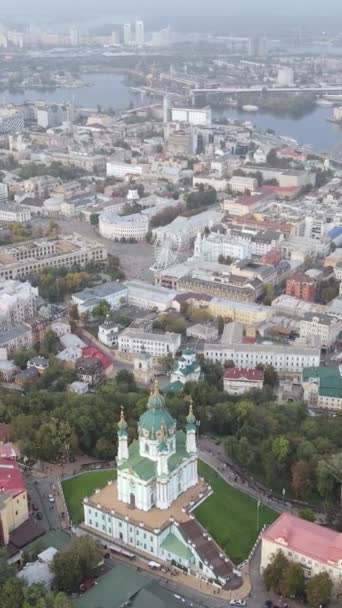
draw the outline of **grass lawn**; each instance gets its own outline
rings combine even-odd
[[[105,486],[108,481],[116,477],[116,471],[109,469],[104,470],[91,471],[66,480],[62,482],[62,486],[70,517],[73,523],[76,524],[80,523],[84,520],[83,515],[83,506],[82,502],[83,498],[93,494],[97,488],[101,488]]]
[[[197,519],[210,533],[216,541],[225,551],[230,558],[237,564],[244,560],[248,555],[257,537],[257,501],[230,486],[208,465],[199,460],[198,465],[199,474],[210,483],[214,491],[213,495],[206,499],[194,512]],[[261,504],[259,511],[259,529],[266,523],[274,521],[279,515],[273,510]]]

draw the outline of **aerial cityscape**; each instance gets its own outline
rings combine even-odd
[[[158,7],[152,0],[130,1],[120,10],[103,0],[69,6],[62,0],[55,11],[36,0],[5,2],[0,8],[0,608],[221,608],[229,606],[257,608],[337,608],[342,605],[342,33],[339,29],[341,7],[332,0],[303,8],[261,0],[259,8],[244,0],[237,7],[215,0],[211,11],[192,2]]]

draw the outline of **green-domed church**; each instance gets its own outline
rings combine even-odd
[[[176,423],[165,406],[165,399],[156,382],[154,388],[148,400],[147,408],[140,418],[138,424],[138,439],[128,447],[127,440],[127,425],[122,414],[118,427],[118,496],[119,500],[130,505],[135,508],[147,511],[154,507],[161,509],[168,509],[173,502],[184,492],[189,488],[196,485],[198,480],[197,471],[196,423],[192,410],[192,404],[187,418],[186,433],[177,430]]]
[[[232,575],[232,566],[208,534],[196,521],[193,515],[193,510],[213,492],[205,481],[198,478],[197,470],[196,423],[191,400],[186,421],[186,431],[177,431],[176,422],[165,406],[165,400],[156,382],[147,403],[147,408],[138,421],[138,438],[128,446],[127,422],[122,408],[118,428],[117,480],[110,481],[107,486],[84,499],[84,529],[107,541],[109,548],[132,552],[160,562],[177,564],[202,578],[215,579],[224,584]]]

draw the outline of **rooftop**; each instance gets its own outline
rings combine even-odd
[[[117,482],[114,481],[98,492],[88,498],[88,504],[92,506],[98,507],[107,512],[115,512],[116,516],[125,518],[137,524],[152,530],[162,528],[169,523],[170,517],[179,522],[185,522],[189,520],[189,516],[186,510],[188,506],[192,501],[196,503],[200,496],[203,497],[208,491],[208,487],[202,479],[193,487],[189,489],[177,498],[168,509],[161,509],[153,508],[146,512],[135,508],[134,509],[117,499]]]
[[[231,368],[225,370],[224,374],[224,378],[233,380],[234,379],[243,379],[251,381],[255,380],[256,381],[263,381],[264,377],[264,373],[262,370],[242,368]]]
[[[9,492],[14,495],[26,491],[26,484],[23,476],[17,464],[10,459],[4,458],[0,458],[0,491]]]
[[[287,513],[283,513],[262,535],[263,539],[270,540],[281,546],[285,546],[294,552],[328,564],[335,564],[342,559],[342,534],[330,529],[299,518]]]
[[[342,366],[338,367],[314,367],[304,368],[302,376],[303,381],[307,381],[311,378],[319,379],[319,395],[321,396],[335,398],[342,398]]]

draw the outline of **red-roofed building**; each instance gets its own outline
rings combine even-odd
[[[300,299],[308,301],[313,301],[315,295],[316,285],[315,281],[305,274],[303,273],[295,273],[287,279],[286,284],[286,295],[293,296]]]
[[[277,157],[280,159],[295,160],[293,161],[305,162],[307,157],[307,154],[303,152],[287,147],[283,147],[285,148],[278,149],[276,152]]]
[[[18,466],[13,460],[5,458],[0,458],[0,545],[8,545],[10,532],[14,530],[29,518],[28,508],[26,484],[23,476]]]
[[[337,586],[340,582],[342,575],[342,534],[330,529],[299,518],[284,512],[274,523],[265,530],[262,536],[261,571],[263,571],[270,562],[277,551],[281,550],[289,560],[301,563],[305,576],[310,577],[323,572],[327,572]]]
[[[82,356],[85,358],[94,358],[101,362],[103,369],[105,370],[110,366],[112,365],[112,360],[106,355],[101,351],[94,346],[87,346],[82,349]]]
[[[17,459],[17,455],[16,451],[12,442],[10,442],[4,443],[0,442],[0,458],[7,458],[12,460],[16,460]]]
[[[255,389],[262,389],[264,380],[264,373],[262,370],[242,368],[230,368],[225,370],[223,379],[224,389],[225,392],[235,395],[240,395],[248,391]]]

